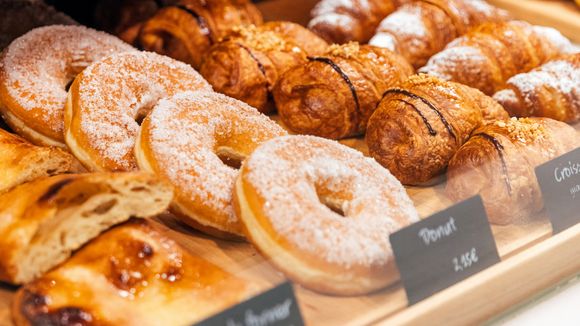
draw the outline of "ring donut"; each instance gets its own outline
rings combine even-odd
[[[137,168],[133,154],[133,150],[140,122],[159,99],[187,90],[211,90],[211,86],[190,66],[165,56],[147,52],[127,52],[110,56],[94,63],[77,76],[70,89],[65,112],[65,140],[71,151],[88,169],[95,171],[129,171]]]
[[[55,25],[34,29],[15,40],[6,48],[0,58],[0,110],[5,120],[11,128],[35,144],[57,146],[65,148],[63,115],[67,94],[67,87],[77,74],[93,62],[105,56],[115,53],[136,50],[119,39],[111,35],[81,26],[67,26]]]
[[[143,122],[135,149],[135,154],[140,169],[156,174],[172,183],[176,190],[173,210],[185,223],[207,233],[224,238],[234,238],[242,236],[242,229],[232,207],[232,194],[238,171],[235,167],[261,143],[272,138],[287,134],[284,130],[266,116],[241,101],[213,92],[185,92],[160,101]]]
[[[419,220],[412,202],[399,181],[373,159],[364,157],[362,153],[333,141],[311,136],[286,136],[271,140],[258,147],[245,162],[236,181],[234,203],[237,213],[245,227],[247,236],[254,245],[290,278],[308,288],[320,292],[338,295],[361,295],[387,286],[400,278],[389,241],[390,233]]]

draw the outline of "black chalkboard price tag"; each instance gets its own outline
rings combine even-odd
[[[541,189],[545,207],[551,222],[554,234],[560,232],[580,222],[580,148],[576,149],[561,156],[536,167],[535,172]]]
[[[480,196],[475,196],[448,208],[423,220],[391,234],[390,239],[403,284],[410,304],[416,303],[500,261],[496,246],[482,201]]]
[[[198,326],[296,326],[302,326],[304,323],[290,282],[285,282],[273,288],[207,319],[196,324]]]

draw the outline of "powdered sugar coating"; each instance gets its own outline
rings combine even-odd
[[[23,111],[8,107],[12,112],[23,120],[33,119],[38,125],[42,125],[43,130],[36,130],[41,133],[47,129],[51,130],[53,135],[62,135],[64,127],[63,112],[67,95],[66,85],[86,67],[96,60],[114,53],[136,50],[119,39],[111,35],[81,26],[75,26],[53,25],[34,29],[13,41],[6,49],[0,62],[0,71],[3,76],[2,81],[10,96]]]
[[[428,40],[426,39],[428,32],[425,26],[422,18],[424,14],[422,6],[418,6],[408,5],[386,17],[380,24],[377,30],[377,34],[371,39],[370,44],[375,46],[391,48],[389,42],[384,43],[386,40],[395,41],[399,38],[405,40],[405,47],[410,52],[415,53],[428,46]],[[391,34],[391,38],[388,39],[384,36]],[[395,45],[392,50],[396,49]]]
[[[564,36],[557,30],[553,28],[549,27],[541,26],[532,26],[533,32],[547,40],[551,43],[563,54],[568,53],[573,53],[579,50],[576,47]]]
[[[92,153],[112,165],[103,167],[104,169],[131,170],[137,168],[133,155],[133,149],[139,126],[135,119],[145,114],[162,98],[187,90],[211,90],[209,84],[189,65],[158,54],[146,52],[129,52],[110,56],[89,66],[79,77],[80,81],[78,89],[78,104],[73,115],[77,115],[80,120],[80,130],[70,130],[74,133],[80,133],[87,141],[87,145]]]
[[[461,69],[462,73],[468,75],[474,75],[481,74],[486,63],[486,59],[483,53],[477,47],[463,46],[451,46],[431,57],[425,66],[419,69],[418,72],[427,73],[445,80],[454,80],[454,75],[457,70]]]
[[[277,233],[295,247],[327,262],[347,267],[358,266],[384,266],[393,260],[388,234],[418,220],[417,212],[401,184],[389,172],[372,159],[365,157],[359,152],[333,141],[311,136],[288,136],[274,139],[260,146],[245,163],[243,177],[246,184],[255,189],[264,204],[261,208]],[[334,212],[320,202],[319,196],[339,203],[345,217]]]
[[[194,206],[203,208],[199,215],[210,215],[228,231],[232,229],[238,221],[231,206],[234,183],[239,171],[224,164],[215,152],[221,147],[233,147],[238,155],[246,155],[263,142],[274,137],[287,134],[284,130],[267,117],[245,103],[217,93],[203,92],[185,92],[159,101],[148,117],[148,129],[141,131],[148,134],[148,146],[158,168],[155,172],[162,175],[174,185],[178,202],[192,210]],[[197,221],[206,226],[208,221]]]

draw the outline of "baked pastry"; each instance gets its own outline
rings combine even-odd
[[[518,74],[508,79],[507,84],[508,88],[495,93],[494,97],[512,116],[523,117],[535,116],[546,117],[570,123],[580,121],[580,52],[558,58],[543,65],[527,73]]]
[[[134,44],[143,22],[151,17],[161,8],[166,5],[177,2],[177,0],[98,0],[94,10],[94,20],[98,28],[115,35],[130,44]]]
[[[271,21],[264,23],[260,28],[274,32],[282,36],[286,40],[296,44],[309,55],[319,55],[327,51],[329,45],[326,41],[309,30],[298,24],[286,21]]]
[[[456,153],[450,162],[447,175],[446,194],[454,200],[461,200],[477,194],[481,195],[490,223],[503,225],[524,222],[542,209],[544,204],[534,170],[538,165],[557,157],[578,147],[580,143],[577,131],[562,122],[546,118],[513,118],[509,120],[496,122],[477,129],[472,136]]]
[[[424,0],[420,1],[414,1],[399,8],[393,13],[386,17],[380,24],[369,43],[376,46],[388,48],[401,54],[416,68],[423,66],[431,56],[440,51],[452,40],[464,34],[470,29],[485,22],[499,22],[508,20],[510,16],[507,12],[490,5],[482,0]]]
[[[342,44],[351,41],[355,41],[365,43],[370,39],[381,20],[396,9],[400,5],[410,0],[321,0],[314,8],[311,13],[312,18],[308,25],[309,28],[329,42]]]
[[[38,0],[0,0],[0,7],[2,10],[0,13],[0,51],[10,44],[13,40],[34,28],[47,25],[61,24],[64,25],[73,25],[77,24],[72,18],[56,10],[51,6],[47,5],[44,1]]]
[[[388,50],[355,43],[349,43],[341,46],[337,45],[331,46],[326,53],[320,56],[308,56],[308,63],[294,67],[282,76],[273,91],[274,98],[278,112],[285,126],[296,133],[316,135],[322,137],[336,139],[358,135],[364,133],[367,122],[377,105],[384,91],[400,83],[413,73],[413,68],[401,57]]]
[[[43,177],[60,174],[74,172],[80,172],[82,168],[76,159],[69,153],[59,148],[51,147],[42,147],[33,145],[20,137],[0,129],[0,193],[4,192],[20,184]]]
[[[493,95],[497,91],[506,88],[506,81],[515,74],[526,72],[560,55],[574,51],[574,48],[569,41],[556,30],[548,27],[534,26],[522,21],[511,21],[506,23],[496,23],[482,24],[465,35],[453,41],[442,51],[430,58],[426,66],[422,67],[418,72],[429,73],[443,79],[458,82],[476,88],[489,95]]]
[[[244,163],[236,182],[234,199],[236,210],[245,227],[248,238],[271,262],[291,279],[310,289],[320,292],[341,295],[356,295],[368,293],[387,286],[399,278],[388,236],[399,229],[420,220],[412,202],[399,181],[372,159],[364,157],[360,152],[333,141],[311,136],[287,136],[276,138],[259,146]]]
[[[234,26],[253,24],[258,25],[262,23],[261,12],[248,0],[182,0],[176,4],[165,7],[157,11],[151,18],[144,22],[139,32],[137,43],[142,49],[166,55],[190,64],[197,69],[201,64],[203,57],[211,45],[223,37]]]
[[[254,294],[257,286],[253,283],[235,276],[214,265],[202,257],[192,255],[163,234],[162,225],[146,220],[132,220],[99,236],[76,253],[65,263],[36,280],[18,289],[12,304],[12,317],[16,326],[33,325],[135,325],[151,326],[161,324],[168,325],[191,325],[243,300]]]
[[[281,33],[279,24],[267,24],[257,27],[252,25],[236,28],[221,41],[210,48],[200,68],[200,72],[217,91],[240,100],[256,108],[261,112],[269,112],[274,109],[271,100],[271,91],[282,74],[292,67],[306,63],[306,58],[309,53],[305,50],[310,45],[304,45],[312,42],[317,45],[322,41],[315,35],[309,32],[310,37],[303,37],[309,33],[305,30],[298,40]],[[294,25],[293,29],[300,29],[299,25]]]
[[[172,197],[172,190],[170,186],[159,181],[151,175],[142,173],[104,174],[81,174],[61,175],[40,179],[18,186],[10,191],[0,195],[0,203],[2,220],[0,224],[0,280],[16,284],[22,284],[30,281],[67,259],[73,251],[111,226],[124,221],[131,217],[146,217],[161,213],[168,207]]]
[[[65,134],[66,142],[72,153],[91,171],[129,171],[137,168],[133,154],[133,150],[140,123],[160,98],[188,90],[211,90],[209,84],[189,65],[158,54],[147,52],[127,52],[110,56],[91,65],[78,75],[70,89],[65,112]]]
[[[496,102],[475,89],[456,83],[443,81],[435,77],[427,75],[414,75],[397,88],[390,89],[386,91],[374,114],[370,118],[367,128],[366,140],[370,155],[389,170],[399,180],[404,184],[413,185],[425,184],[444,172],[452,156],[467,140],[472,132],[486,122],[510,118],[507,112]]]
[[[205,92],[185,92],[160,101],[143,122],[136,145],[135,154],[139,167],[143,170],[151,172],[170,182],[176,188],[176,194],[172,209],[181,220],[191,226],[207,233],[226,238],[242,237],[241,225],[234,213],[231,196],[235,179],[238,173],[237,169],[243,160],[260,144],[268,139],[287,134],[284,130],[271,120],[244,103],[221,94]]]
[[[37,28],[14,40],[0,55],[0,111],[4,119],[12,129],[35,144],[58,146],[65,148],[63,132],[63,113],[68,87],[77,74],[94,61],[113,53],[132,51],[132,47],[113,36],[80,26],[67,26],[56,25]]]

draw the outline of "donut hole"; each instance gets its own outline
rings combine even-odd
[[[344,201],[337,198],[331,195],[322,193],[322,192],[317,189],[317,195],[320,202],[322,204],[332,211],[338,215],[342,217],[346,217],[346,215],[344,211],[343,206]]]
[[[219,159],[226,165],[234,169],[239,170],[241,166],[244,159],[244,157],[234,151],[230,148],[224,147],[218,147],[215,152]]]

